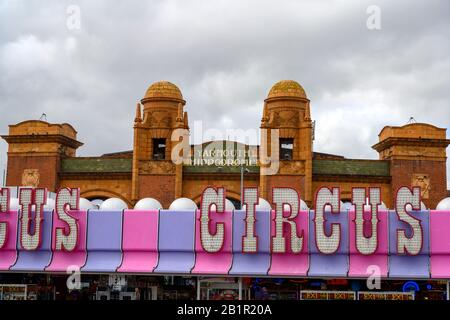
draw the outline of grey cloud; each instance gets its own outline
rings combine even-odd
[[[411,117],[443,127],[450,127],[450,89],[450,45],[447,38],[450,33],[450,3],[444,0],[418,1],[274,1],[130,1],[116,2],[95,0],[91,1],[4,1],[0,5],[0,133],[6,133],[7,125],[31,118],[36,119],[45,111],[50,122],[70,122],[79,131],[79,139],[86,143],[79,151],[79,155],[93,155],[130,149],[132,145],[132,123],[136,104],[151,83],[163,79],[172,81],[180,87],[187,102],[190,122],[201,119],[205,129],[215,127],[224,130],[230,127],[247,129],[259,127],[264,99],[273,83],[282,79],[295,79],[303,85],[311,101],[313,118],[317,120],[316,150],[360,158],[377,158],[377,153],[370,149],[383,125],[403,125]],[[366,29],[367,7],[373,3],[381,8],[382,29],[377,31]],[[66,8],[72,4],[79,4],[81,11],[81,30],[68,30],[66,26]],[[0,167],[6,164],[6,143],[0,142]]]

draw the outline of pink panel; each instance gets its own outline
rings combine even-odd
[[[17,257],[16,244],[17,246],[17,238],[18,216],[18,211],[8,211],[10,212],[0,214],[0,222],[6,222],[7,224],[6,241],[4,245],[0,250],[0,270],[9,270],[10,267],[15,264]]]
[[[271,253],[271,266],[268,273],[270,275],[307,275],[309,267],[309,254],[308,250],[309,236],[309,211],[300,211],[298,215],[295,219],[297,226],[298,233],[300,236],[302,229],[304,238],[303,243],[303,248],[302,252],[298,254],[292,253],[290,242],[290,229],[286,223],[283,228],[283,233],[286,239],[286,253]],[[274,221],[275,217],[275,211],[272,211],[271,232],[271,237],[275,236],[275,225]],[[272,239],[270,242],[270,250],[272,247]]]
[[[87,257],[86,246],[87,236],[86,238],[87,228],[87,211],[69,211],[69,215],[76,219],[78,223],[79,233],[78,238],[78,242],[74,250],[70,252],[62,250],[55,250],[56,238],[56,228],[68,228],[66,223],[58,218],[54,209],[53,213],[52,244],[53,257],[51,263],[45,270],[47,271],[62,272],[66,272],[69,267],[76,266],[80,268],[84,265]]]
[[[378,247],[374,254],[370,255],[366,255],[360,254],[356,248],[356,226],[354,221],[355,217],[355,211],[349,211],[350,247],[350,254],[349,258],[350,266],[348,275],[354,277],[367,277],[373,274],[374,270],[369,266],[377,266],[380,271],[380,276],[387,277],[388,273],[388,247],[389,243],[388,236],[388,215],[387,211],[379,211],[378,216],[379,222],[377,227],[378,237]],[[372,226],[369,224],[370,212],[368,211],[363,213],[367,222],[364,223],[364,232],[368,235]]]
[[[122,244],[123,258],[121,266],[116,270],[119,272],[153,272],[158,262],[158,218],[159,214],[158,210],[141,211],[137,210],[127,210],[124,212],[123,225],[123,233]]]
[[[430,261],[431,277],[434,278],[450,278],[450,211],[430,211],[430,235],[431,257]]]
[[[210,214],[210,224],[214,225],[221,222],[225,223],[225,228],[224,243],[221,250],[216,253],[209,253],[203,250],[201,243],[200,232],[200,209],[196,213],[195,251],[196,251],[195,265],[191,273],[202,274],[227,274],[231,268],[232,264],[232,212],[228,211],[222,213],[212,212]],[[214,234],[216,230],[213,228],[209,231]]]

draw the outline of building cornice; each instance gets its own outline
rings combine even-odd
[[[378,152],[385,150],[393,146],[416,146],[437,147],[442,147],[446,148],[450,143],[450,139],[434,139],[412,138],[390,137],[372,146],[372,148]]]
[[[132,176],[131,172],[91,172],[69,172],[71,173],[65,172],[60,172],[59,175],[60,179],[73,180],[89,180],[94,178],[100,180],[131,180]]]
[[[83,145],[83,143],[71,138],[67,137],[63,135],[53,134],[44,135],[40,134],[35,135],[2,135],[1,137],[8,143],[35,143],[52,142],[56,142],[76,149],[77,148]]]

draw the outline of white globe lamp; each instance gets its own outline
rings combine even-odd
[[[194,201],[188,198],[179,198],[175,200],[174,200],[169,207],[169,210],[175,211],[192,210],[197,210],[198,208]]]
[[[136,203],[134,207],[135,210],[157,210],[162,209],[162,207],[161,203],[157,200],[153,198],[143,198]]]
[[[122,199],[116,198],[110,198],[101,203],[101,204],[99,209],[105,211],[117,211],[121,210],[128,209],[128,207],[126,203]]]

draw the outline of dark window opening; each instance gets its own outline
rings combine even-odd
[[[233,199],[231,198],[226,198],[231,201],[234,206],[236,210],[238,210],[242,209],[241,206],[240,200]]]
[[[291,138],[280,138],[279,142],[280,144],[280,159],[283,160],[292,160],[293,156],[293,139]]]
[[[165,159],[165,155],[166,145],[165,139],[153,139],[153,157],[152,155],[153,160],[163,160]]]

